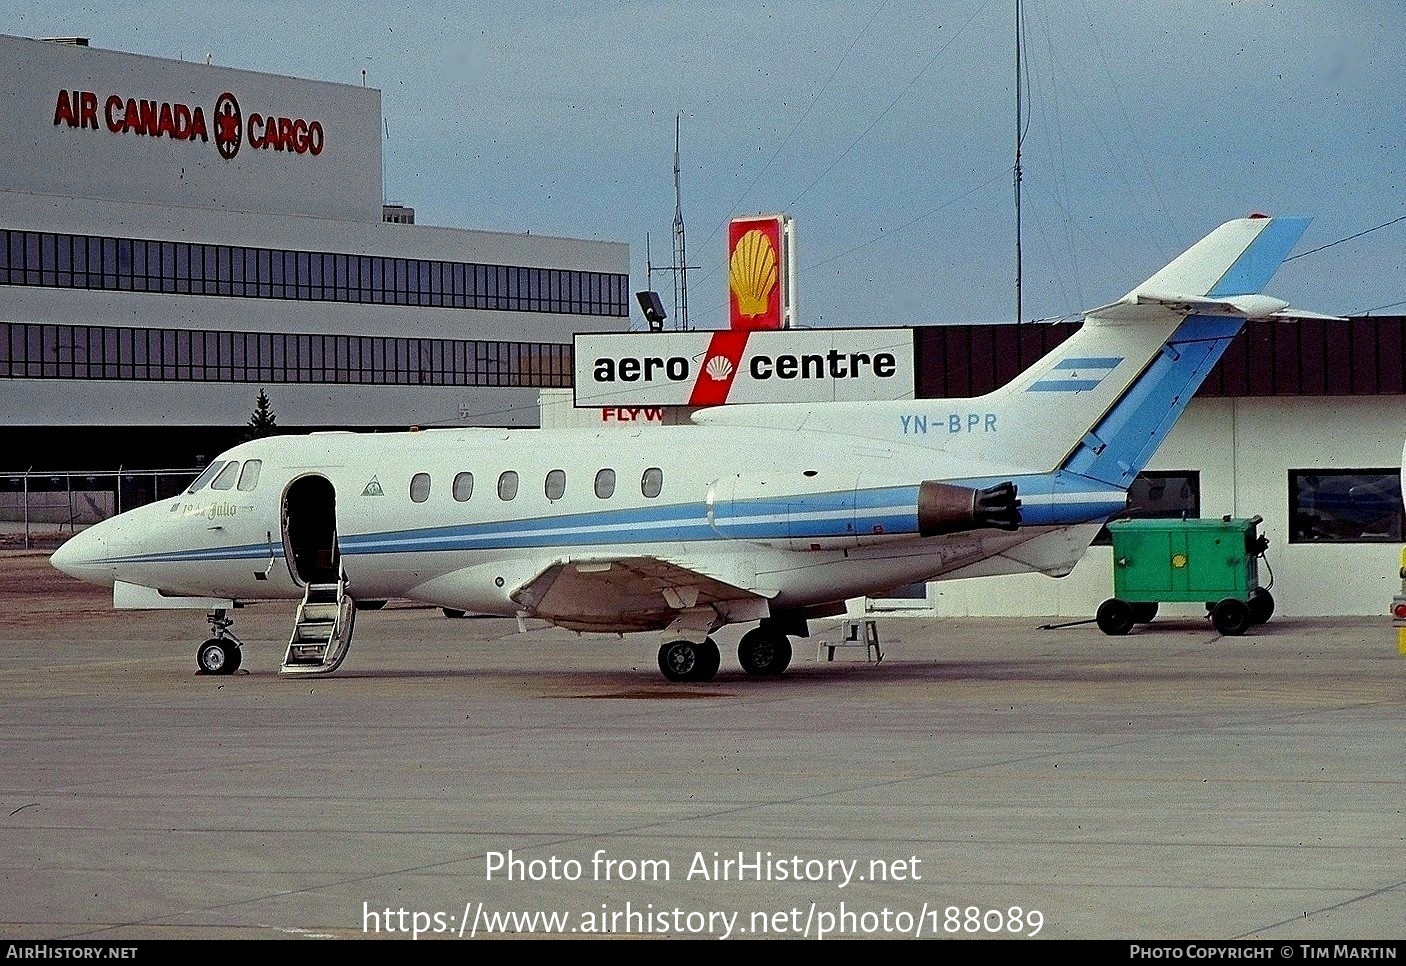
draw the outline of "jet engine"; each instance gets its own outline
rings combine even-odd
[[[977,489],[935,481],[924,481],[919,485],[918,506],[918,523],[920,535],[925,537],[984,528],[1014,531],[1020,526],[1020,502],[1015,484],[1008,481],[983,489]]]

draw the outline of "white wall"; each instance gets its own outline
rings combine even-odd
[[[1289,544],[1288,470],[1313,468],[1355,469],[1399,466],[1406,429],[1406,396],[1359,397],[1194,399],[1149,469],[1200,470],[1202,517],[1262,515],[1261,532],[1270,538],[1269,556],[1278,614],[1293,616],[1384,615],[1392,596],[1400,591],[1399,563],[1401,548],[1398,544]],[[1050,616],[1091,617],[1100,602],[1112,594],[1112,549],[1094,546],[1070,575],[1059,579],[1030,575],[937,582],[933,587],[936,612],[943,616]],[[1163,605],[1167,614],[1204,614],[1201,605]],[[1261,580],[1269,579],[1261,561]]]

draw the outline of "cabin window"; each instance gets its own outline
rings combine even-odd
[[[654,467],[646,469],[642,477],[641,487],[643,495],[647,498],[654,498],[659,496],[662,490],[663,474],[661,468]]]
[[[597,472],[595,479],[594,488],[596,496],[601,499],[608,499],[613,495],[616,484],[616,475],[613,469],[605,468]]]
[[[208,466],[192,483],[186,492],[193,493],[205,486],[225,465],[225,461],[215,461]]]
[[[545,482],[545,494],[549,501],[554,501],[562,498],[566,485],[566,475],[564,470],[554,469],[547,474]]]
[[[505,471],[500,476],[498,483],[498,493],[500,500],[509,501],[514,500],[518,492],[519,480],[517,472],[513,471]]]
[[[472,472],[461,472],[454,477],[452,488],[453,498],[459,502],[469,501],[473,491],[474,478]]]
[[[416,473],[410,481],[410,496],[413,502],[422,503],[428,499],[430,493],[431,479],[428,473]]]
[[[254,490],[258,483],[261,470],[262,460],[252,459],[245,462],[244,467],[240,474],[237,485],[237,489],[245,492]]]
[[[212,490],[228,490],[234,487],[237,478],[240,465],[239,461],[230,461],[210,484]]]

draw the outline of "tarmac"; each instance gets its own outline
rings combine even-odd
[[[1114,639],[1088,624],[1045,631],[1042,620],[880,619],[882,662],[861,648],[841,648],[833,662],[799,639],[791,669],[778,679],[751,679],[736,666],[734,630],[719,633],[724,666],[710,684],[668,684],[657,671],[657,635],[583,635],[496,619],[448,620],[436,610],[399,605],[360,614],[349,658],[334,676],[290,679],[277,673],[295,609],[292,602],[239,609],[236,630],[247,642],[243,670],[228,678],[197,675],[194,651],[207,630],[200,612],[111,612],[107,593],[52,572],[42,554],[6,553],[0,604],[0,936],[10,940],[94,941],[253,938],[712,937],[1253,940],[1277,946],[1305,940],[1400,940],[1406,921],[1406,669],[1389,619],[1275,620],[1242,638],[1223,638],[1198,614],[1164,618]]]

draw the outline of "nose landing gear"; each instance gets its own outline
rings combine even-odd
[[[225,675],[233,674],[242,664],[242,642],[230,629],[234,621],[226,615],[225,608],[216,608],[207,613],[207,621],[211,626],[212,637],[201,644],[197,652],[197,664],[200,674]]]

